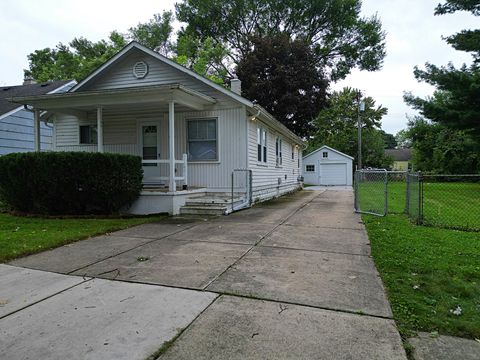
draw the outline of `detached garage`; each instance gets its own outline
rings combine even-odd
[[[332,186],[336,185],[351,186],[352,184],[352,165],[353,157],[352,157],[325,145],[303,157],[303,174],[305,184]]]

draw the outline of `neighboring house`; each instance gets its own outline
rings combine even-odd
[[[223,213],[232,208],[277,196],[300,187],[302,140],[261,107],[242,97],[239,80],[233,79],[230,91],[161,55],[133,41],[67,93],[35,96],[17,97],[11,100],[34,107],[36,120],[40,121],[40,110],[48,110],[47,117],[54,124],[53,149],[57,151],[92,151],[131,154],[143,157],[144,191],[129,211],[134,213],[168,212],[172,214],[192,212]]]
[[[59,81],[47,82],[39,84],[34,83],[15,86],[8,86],[0,87],[0,155],[16,152],[23,152],[34,151],[34,119],[33,112],[26,109],[21,105],[8,101],[7,99],[18,96],[25,96],[58,93],[67,91],[77,83],[68,79],[68,81]],[[40,125],[40,150],[51,150],[52,140],[52,126],[42,122]]]
[[[352,169],[352,165],[353,157],[352,157],[325,145],[303,157],[303,174],[305,184],[331,186],[336,185],[351,186],[353,178]]]
[[[399,149],[386,149],[385,151],[385,155],[388,156],[392,157],[394,161],[392,168],[393,170],[400,171],[406,171],[410,169],[411,169],[411,149],[403,148]]]

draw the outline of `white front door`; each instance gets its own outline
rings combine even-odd
[[[140,150],[140,154],[143,160],[155,160],[161,158],[160,149],[160,122],[156,121],[145,121],[139,123],[140,136],[139,140]],[[162,174],[161,173],[163,164],[147,164],[143,164],[144,177],[143,182],[156,184],[161,183]]]

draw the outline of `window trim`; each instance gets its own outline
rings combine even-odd
[[[98,138],[97,125],[95,124],[82,124],[78,126],[78,144],[81,145],[98,145]],[[89,130],[89,135],[91,138],[92,142],[82,142],[82,127],[87,127],[91,130]],[[92,130],[90,129],[95,129],[96,136],[92,136]]]
[[[186,143],[187,161],[193,163],[220,163],[219,148],[218,117],[212,116],[208,117],[194,117],[185,119],[185,123],[186,129],[185,128],[186,139]],[[210,120],[215,120],[216,137],[215,140],[192,140],[199,142],[208,142],[215,141],[216,153],[216,159],[201,159],[199,160],[191,159],[190,155],[190,151],[189,146],[190,148],[189,129],[189,122],[194,121],[207,121]]]
[[[313,172],[317,171],[315,169],[315,164],[306,164],[305,167],[305,172]],[[310,166],[312,170],[309,170],[309,168]]]
[[[258,125],[257,128],[257,162],[259,165],[266,166],[268,163],[268,132],[264,126]]]
[[[276,167],[282,167],[283,163],[283,152],[282,150],[283,146],[283,142],[281,137],[277,136],[276,139],[275,144],[276,162]]]

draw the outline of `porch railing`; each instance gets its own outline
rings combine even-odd
[[[181,171],[181,176],[177,176],[177,174],[174,175],[175,186],[177,181],[182,182],[185,188],[188,187],[188,175],[187,154],[183,154],[181,160],[175,160],[175,170],[177,173],[177,165],[180,165]],[[142,160],[142,164],[167,164],[171,163],[169,159],[155,159],[151,160]],[[161,181],[169,181],[171,177],[167,176],[161,176],[155,177]],[[168,167],[166,167],[166,171],[168,175]],[[163,171],[159,168],[160,173]]]

